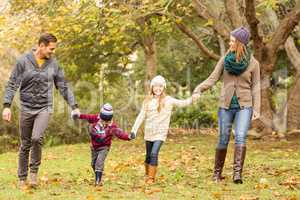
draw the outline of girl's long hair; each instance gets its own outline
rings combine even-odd
[[[236,62],[238,62],[245,56],[246,52],[246,46],[244,44],[237,40],[235,40],[235,41],[232,48],[229,48],[228,52],[227,52],[228,54],[231,50],[232,51],[236,52]]]
[[[157,111],[160,112],[164,106],[164,99],[166,96],[165,87],[164,89],[159,97],[158,102],[158,104]],[[146,110],[148,110],[147,108],[149,103],[154,96],[153,87],[151,87],[149,93],[146,97],[144,102],[146,107]]]

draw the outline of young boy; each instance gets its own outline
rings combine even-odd
[[[112,121],[113,115],[113,108],[109,103],[105,103],[102,107],[99,114],[80,114],[72,113],[72,118],[75,119],[75,118],[84,119],[88,121],[90,125],[89,127],[89,131],[91,139],[91,164],[93,169],[95,173],[95,186],[102,186],[101,180],[103,172],[105,159],[110,149],[112,138],[114,135],[120,139],[125,140],[130,140],[135,138],[135,134],[129,134],[123,131],[122,129],[118,128],[117,124]]]

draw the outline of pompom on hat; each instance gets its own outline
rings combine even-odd
[[[155,85],[162,85],[165,89],[166,87],[166,82],[165,78],[160,75],[155,76],[153,79],[152,79],[150,83],[150,87],[153,87]]]

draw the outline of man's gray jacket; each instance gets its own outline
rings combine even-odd
[[[59,66],[57,62],[54,58],[47,59],[43,65],[39,67],[36,61],[33,50],[26,53],[19,58],[6,86],[4,98],[4,107],[10,107],[16,92],[20,87],[20,97],[21,107],[26,110],[39,110],[44,108],[48,108],[52,109],[53,103],[53,83],[67,102],[73,109],[78,108],[73,94],[64,78],[64,72]]]

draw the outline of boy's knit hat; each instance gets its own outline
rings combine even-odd
[[[111,121],[113,117],[113,107],[108,103],[104,104],[101,108],[100,113],[100,118],[104,121]]]
[[[250,34],[248,29],[244,27],[240,27],[236,29],[231,32],[230,34],[234,37],[239,41],[245,45],[247,45],[249,41]]]
[[[166,87],[166,80],[160,75],[158,75],[154,77],[151,81],[150,86],[152,87],[157,84],[162,85],[165,89]]]

